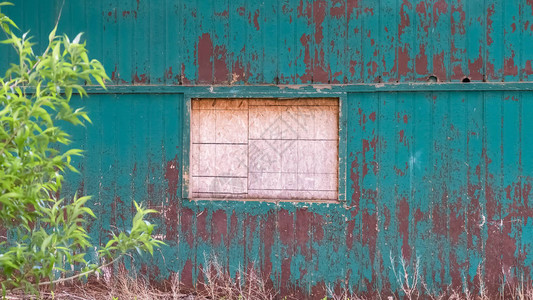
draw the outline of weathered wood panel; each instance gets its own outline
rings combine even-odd
[[[338,198],[339,100],[335,99],[191,99],[190,131],[191,135],[189,181],[191,194],[185,198],[200,199],[263,199],[328,200],[336,202]]]

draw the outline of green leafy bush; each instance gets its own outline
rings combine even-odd
[[[71,163],[72,157],[82,155],[82,150],[72,149],[65,152],[57,151],[57,145],[70,145],[69,135],[57,125],[58,121],[65,121],[75,125],[83,125],[83,120],[90,121],[87,113],[80,108],[75,109],[69,105],[74,90],[81,96],[87,96],[82,84],[95,82],[105,88],[104,81],[108,78],[102,65],[96,60],[90,60],[80,33],[71,41],[68,37],[56,35],[57,24],[49,35],[48,46],[42,54],[37,55],[32,48],[34,44],[28,34],[17,35],[18,28],[12,20],[0,11],[0,27],[7,37],[2,43],[13,47],[18,54],[19,61],[10,65],[4,78],[0,79],[0,226],[9,233],[9,238],[3,237],[0,241],[0,281],[3,293],[16,290],[37,294],[39,285],[51,285],[65,277],[76,278],[98,270],[99,266],[86,261],[86,250],[93,247],[83,226],[89,217],[95,217],[92,211],[84,204],[91,198],[74,196],[73,200],[57,199],[66,170],[77,172]],[[154,226],[143,219],[154,211],[143,208],[135,203],[137,210],[130,232],[117,234],[98,252],[112,260],[131,250],[154,252],[153,248],[163,244],[151,236]],[[77,270],[81,273],[72,274],[67,268]],[[0,7],[11,4],[3,2]]]

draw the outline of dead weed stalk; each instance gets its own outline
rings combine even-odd
[[[206,257],[206,267],[200,270],[205,280],[200,283],[199,294],[211,299],[245,299],[270,300],[275,299],[276,293],[272,288],[268,287],[264,277],[257,273],[254,263],[244,271],[239,267],[234,279],[230,274],[229,271],[220,264],[216,256]]]
[[[396,271],[396,266],[395,259],[390,252],[390,258],[392,270],[399,287],[407,299],[418,299],[420,295],[419,291],[420,271],[420,261],[418,256],[412,268],[412,273],[409,272],[408,264],[402,254],[400,258],[400,268]]]

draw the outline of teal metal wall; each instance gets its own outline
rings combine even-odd
[[[286,294],[323,296],[325,285],[338,286],[347,285],[364,292],[396,290],[398,286],[391,267],[399,268],[399,258],[405,257],[412,268],[419,258],[421,277],[433,290],[445,289],[449,285],[460,288],[465,280],[475,289],[480,276],[495,292],[503,275],[512,280],[531,277],[533,215],[529,202],[533,172],[532,137],[533,124],[527,117],[533,113],[532,92],[512,91],[455,91],[423,92],[402,91],[398,92],[347,92],[344,104],[347,115],[346,132],[346,171],[346,201],[338,204],[222,201],[192,201],[181,199],[182,165],[188,163],[183,158],[182,116],[186,115],[182,93],[148,95],[141,93],[95,95],[83,103],[93,117],[93,125],[73,133],[76,145],[87,150],[86,156],[80,163],[81,175],[73,175],[64,193],[68,195],[76,191],[94,195],[93,208],[100,217],[89,229],[95,239],[105,240],[114,228],[126,226],[132,214],[131,199],[142,200],[162,213],[153,220],[159,224],[157,234],[161,234],[169,245],[143,264],[152,279],[163,279],[178,271],[186,284],[193,285],[206,259],[213,254],[234,274],[240,268],[253,264],[267,274],[273,285]],[[261,94],[292,97],[312,93],[314,89],[292,92],[270,88]],[[254,88],[216,92],[216,96],[254,95]],[[342,97],[343,92],[334,89],[333,93]]]
[[[236,0],[96,0],[92,1],[52,0],[39,1],[19,0],[11,11],[24,30],[31,29],[34,35],[46,37],[63,3],[61,30],[73,36],[85,31],[91,55],[104,63],[116,84],[258,84],[347,83],[408,82],[426,80],[429,75],[436,75],[440,81],[459,81],[466,76],[473,81],[529,81],[533,76],[531,48],[533,44],[533,2],[526,0],[485,0],[481,1],[445,0],[279,0],[256,1]]]
[[[533,172],[533,123],[529,118],[533,113],[532,73],[533,11],[532,1],[389,1],[158,1],[101,1],[65,1],[60,30],[72,35],[84,30],[91,56],[103,61],[115,84],[106,91],[89,87],[91,98],[77,101],[88,110],[94,124],[71,129],[75,147],[86,149],[86,156],[77,162],[82,174],[72,174],[62,193],[67,197],[75,192],[94,196],[91,206],[99,217],[89,228],[92,239],[104,241],[116,227],[126,226],[132,215],[132,200],[142,201],[161,212],[152,218],[158,225],[157,232],[168,244],[151,258],[137,259],[138,264],[152,280],[162,280],[177,272],[186,286],[194,286],[207,257],[214,254],[231,274],[255,264],[281,294],[313,298],[323,298],[327,285],[337,289],[346,286],[365,294],[398,292],[398,283],[392,270],[403,256],[411,267],[420,259],[420,273],[429,290],[440,291],[467,283],[475,292],[481,279],[496,294],[503,276],[512,281],[533,276],[533,214],[529,202]],[[336,204],[318,203],[215,201],[192,201],[182,198],[183,172],[187,168],[189,104],[190,97],[339,97],[341,104],[340,182],[345,200]],[[22,1],[10,11],[24,28],[46,40],[61,1]],[[431,74],[443,83],[423,84]],[[3,62],[13,59],[12,53],[0,56]],[[456,83],[469,76],[471,83]]]

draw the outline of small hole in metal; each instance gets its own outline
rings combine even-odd
[[[471,82],[470,78],[468,77],[464,77],[466,78],[463,78],[462,82],[464,83],[468,83]]]
[[[430,82],[437,82],[438,80],[438,78],[436,76],[432,75],[428,77],[427,81]]]

